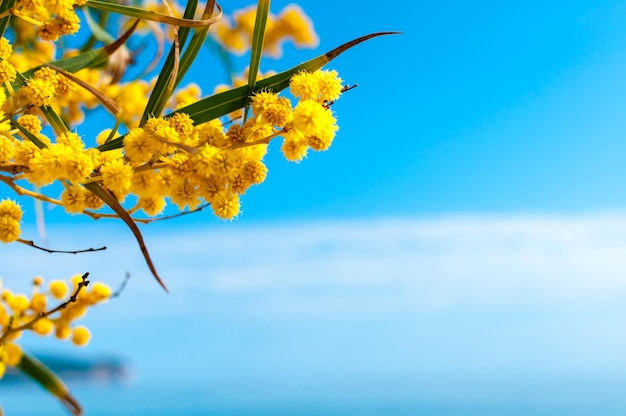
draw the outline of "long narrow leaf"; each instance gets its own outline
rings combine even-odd
[[[247,85],[208,97],[167,115],[170,116],[177,113],[185,113],[189,115],[196,125],[221,117],[245,106],[248,100],[248,89]],[[365,41],[375,37],[392,34],[396,34],[400,32],[378,32],[355,39],[311,60],[305,62],[288,70],[262,80],[256,83],[253,93],[263,90],[278,92],[288,87],[290,78],[301,71],[312,72],[322,67],[345,51]],[[100,152],[123,147],[123,135],[99,147]]]
[[[181,58],[179,69],[174,87],[176,88],[194,61],[202,46],[205,42],[207,38],[209,28],[208,26],[200,29],[194,30],[194,34]],[[218,7],[218,15],[221,16],[222,12],[221,6],[213,0],[208,0],[202,18],[205,19],[212,17],[214,8]]]
[[[92,36],[97,40],[106,43],[111,43],[115,41],[114,37],[108,33],[106,29],[93,19],[90,12],[88,8],[84,8],[83,11],[87,25],[88,25]]]
[[[24,351],[21,359],[17,366],[23,373],[31,378],[42,386],[47,391],[59,399],[64,406],[74,415],[83,415],[82,408],[78,401],[74,398],[67,387],[58,376],[51,371],[47,366],[26,352]]]
[[[69,129],[61,117],[50,107],[40,107],[41,112],[54,130],[57,135],[60,135],[69,132]]]
[[[270,6],[270,0],[258,0],[252,44],[250,58],[250,62],[248,74],[248,83],[247,96],[251,97],[253,91],[254,91],[264,45],[265,32]],[[249,103],[246,103],[244,115],[244,123],[247,119],[249,108]]]
[[[17,0],[3,0],[0,4],[0,14],[6,12],[15,6]],[[9,14],[8,15],[0,19],[0,37],[3,36],[6,29],[12,16],[13,15]]]
[[[171,25],[185,27],[198,28],[211,25],[217,21],[220,17],[216,17],[209,19],[202,19],[196,20],[184,18],[177,18],[165,14],[143,9],[138,7],[128,6],[120,4],[106,2],[98,0],[89,0],[86,4],[86,6],[96,9],[107,11],[135,18],[169,24]]]
[[[177,54],[177,49],[185,46],[190,29],[186,27],[180,27],[178,30],[178,46],[173,44],[160,72],[159,76],[151,93],[143,114],[139,125],[143,126],[150,115],[159,116],[163,110],[169,97],[167,93],[168,87],[176,64]],[[187,19],[193,19],[197,5],[197,0],[190,0],[187,4],[183,17]]]
[[[150,270],[157,281],[163,288],[167,292],[169,292],[167,288],[159,276],[157,271],[151,259],[142,235],[137,225],[125,209],[121,205],[114,196],[94,182],[83,185],[84,187],[96,195],[116,213],[127,225],[135,236],[145,260]]]
[[[17,128],[18,129],[34,144],[40,149],[47,147],[45,143],[42,142],[39,138],[29,131],[14,119],[11,119],[11,124],[13,128]]]
[[[244,107],[249,99],[248,86],[244,86],[211,96],[176,111],[173,114],[181,112],[187,114],[194,120],[195,124],[200,124],[228,114],[231,112]],[[253,93],[263,90],[271,91],[276,93],[288,87],[290,78],[296,74],[302,71],[312,72],[319,69],[345,51],[365,41],[378,36],[393,34],[397,34],[399,32],[379,32],[360,37],[352,41],[346,43],[332,50],[327,53],[305,62],[291,69],[261,80],[256,83]]]

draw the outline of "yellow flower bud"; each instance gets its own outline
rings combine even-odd
[[[49,291],[52,296],[56,299],[63,299],[67,295],[68,289],[66,282],[59,280],[54,280],[49,283]]]
[[[75,327],[72,336],[72,341],[75,345],[79,346],[83,346],[87,344],[89,341],[91,337],[90,331],[85,327],[84,326]]]
[[[37,334],[43,336],[49,335],[52,331],[54,327],[53,322],[47,318],[43,318],[36,322],[33,326],[33,331]]]
[[[111,288],[103,283],[99,282],[97,282],[92,285],[91,293],[96,302],[104,300],[110,297],[112,293],[112,292]]]
[[[66,324],[57,324],[55,331],[55,334],[56,338],[61,339],[67,339],[72,333],[71,328]]]
[[[7,343],[5,346],[5,352],[7,353],[6,364],[10,366],[14,366],[18,365],[21,360],[23,354],[22,350],[20,346],[14,343]]]

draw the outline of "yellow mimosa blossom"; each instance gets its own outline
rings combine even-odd
[[[116,159],[106,163],[100,168],[100,172],[104,186],[115,194],[120,199],[127,194],[131,186],[131,182],[133,175],[133,170],[131,166],[127,164],[121,159]]]
[[[226,189],[222,189],[215,194],[211,200],[211,207],[215,215],[223,219],[231,219],[238,215],[240,210],[240,203],[239,196],[235,193]]]
[[[23,354],[22,350],[20,346],[14,343],[8,342],[4,347],[6,354],[6,364],[10,366],[14,366],[18,365],[21,360]]]
[[[9,219],[15,221],[19,222],[22,218],[23,213],[19,205],[15,201],[8,199],[0,200],[0,217],[4,217]]]
[[[59,280],[54,280],[49,283],[49,290],[51,295],[56,299],[60,299],[64,298],[67,294],[69,289],[65,281]]]
[[[0,240],[4,243],[12,242],[18,239],[21,233],[20,226],[20,222],[22,218],[22,211],[18,204],[14,201],[9,199],[4,199],[0,201]]]
[[[91,337],[91,333],[87,328],[83,326],[79,326],[74,329],[72,333],[72,341],[75,345],[80,346],[85,346],[89,341]]]
[[[66,187],[61,196],[61,200],[66,211],[67,212],[73,214],[81,213],[85,209],[86,205],[86,194],[89,192],[85,190],[79,185]]]
[[[0,41],[0,59],[5,60],[9,59],[9,58],[13,52],[13,49],[11,44],[7,38],[1,36]]]

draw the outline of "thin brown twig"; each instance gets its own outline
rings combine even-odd
[[[72,250],[68,251],[64,250],[57,250],[49,249],[36,245],[33,241],[29,240],[19,239],[17,241],[21,243],[43,251],[50,253],[57,253],[76,254],[88,252],[93,252],[106,250],[108,248],[105,246],[97,248],[93,248],[78,250]]]
[[[167,220],[191,214],[202,211],[204,209],[209,206],[210,206],[210,203],[205,203],[192,210],[180,212],[176,214],[174,214],[167,216],[155,218],[143,219],[138,219],[135,221],[141,221],[146,224],[148,223]]]
[[[358,85],[359,84],[354,84],[351,86],[347,85],[342,87],[340,91],[342,93],[344,93],[353,89],[357,87]],[[333,100],[329,101],[325,101],[323,105],[326,109],[328,109],[336,102]]]

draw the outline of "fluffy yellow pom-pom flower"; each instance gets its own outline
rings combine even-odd
[[[85,326],[79,326],[73,329],[72,336],[72,341],[75,345],[80,346],[85,346],[89,341],[91,337],[91,333]]]

